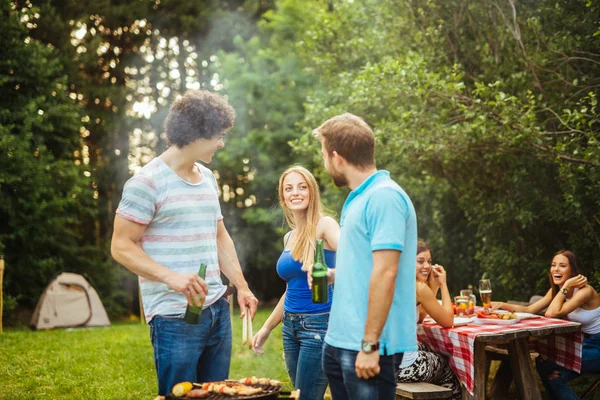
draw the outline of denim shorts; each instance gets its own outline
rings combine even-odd
[[[158,394],[164,396],[168,394],[176,383],[185,381],[198,382],[218,381],[228,379],[230,364],[232,343],[229,304],[226,299],[222,298],[203,311],[198,324],[189,324],[183,321],[183,317],[155,316],[150,323],[150,333],[153,349],[159,389]]]
[[[286,367],[291,380],[295,388],[300,390],[303,400],[310,400],[317,399],[322,400],[328,383],[327,379],[321,367],[322,351],[330,313],[312,314],[300,314],[284,312],[282,334]]]

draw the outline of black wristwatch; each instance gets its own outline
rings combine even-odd
[[[361,342],[361,349],[364,353],[368,354],[378,350],[380,345],[379,342],[374,343],[369,341],[363,340]]]
[[[568,293],[568,289],[566,288],[562,288],[561,291],[566,297]]]

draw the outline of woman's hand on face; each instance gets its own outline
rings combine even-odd
[[[436,285],[442,287],[440,286],[446,285],[446,273],[445,269],[440,265],[436,264],[432,266],[430,277],[433,276],[434,281]]]
[[[587,278],[580,274],[578,275],[570,278],[564,283],[563,288],[568,288],[566,289],[575,288],[581,288],[587,285]]]
[[[429,274],[427,278],[427,285],[434,291],[436,291],[440,286],[433,272],[433,266],[432,269]]]

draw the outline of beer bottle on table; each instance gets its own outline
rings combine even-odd
[[[192,306],[188,304],[186,310],[184,317],[184,321],[189,324],[198,324],[201,316],[202,310],[203,301],[202,300],[200,306]],[[198,272],[198,276],[204,280],[205,278],[207,266],[206,264],[202,263]]]
[[[327,277],[327,271],[328,269],[325,263],[323,240],[319,239],[317,242],[317,246],[315,254],[315,261],[312,270],[312,301],[315,303],[327,303],[329,300],[329,291]]]

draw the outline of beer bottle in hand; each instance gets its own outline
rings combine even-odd
[[[202,307],[203,303],[202,300],[200,306],[191,306],[188,304],[184,318],[184,321],[189,324],[199,324],[200,316],[202,312]],[[205,278],[207,266],[206,264],[202,263],[199,270],[198,275],[204,280]]]
[[[317,242],[317,246],[315,254],[315,261],[312,270],[312,301],[315,303],[327,303],[329,300],[329,293],[327,277],[327,267],[325,263],[323,244],[323,240],[319,239]]]

